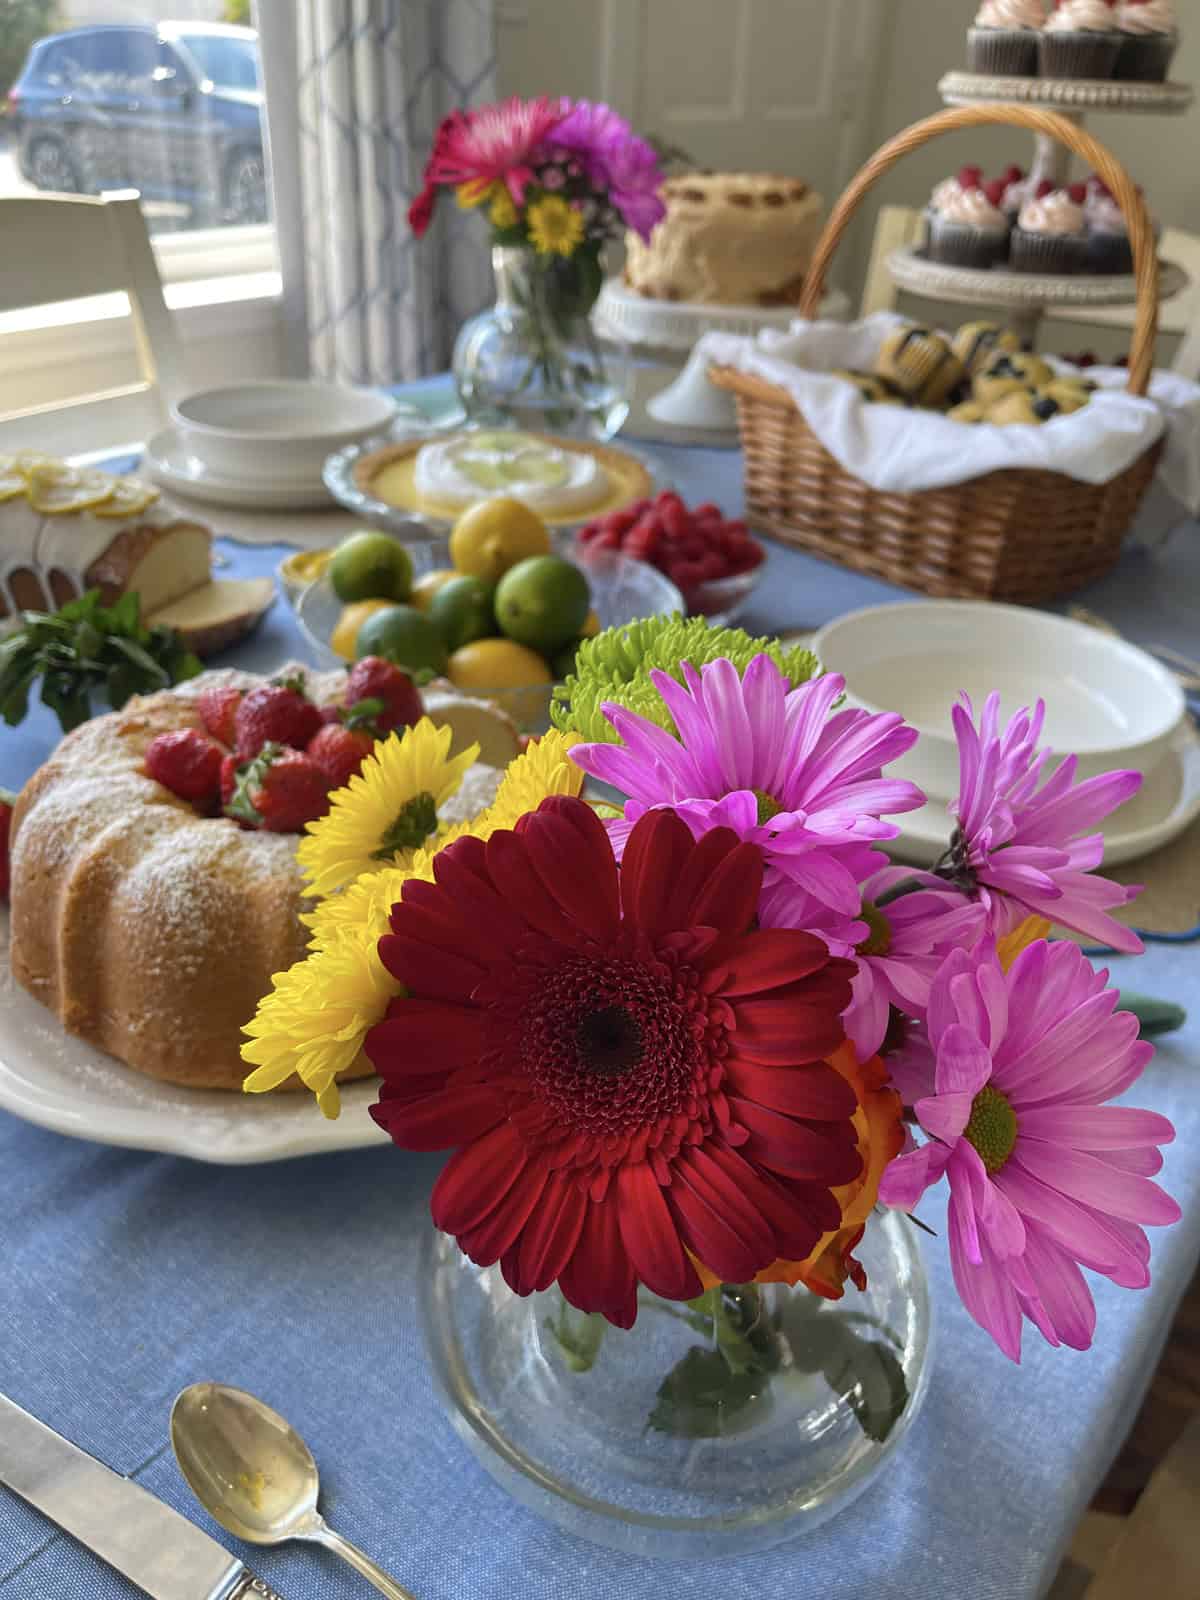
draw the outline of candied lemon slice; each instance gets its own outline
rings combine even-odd
[[[49,475],[61,475],[72,470],[64,460],[47,455],[41,452],[30,450],[23,450],[15,453],[11,458],[17,470],[27,478],[35,471],[42,471]]]
[[[114,481],[112,476],[95,469],[58,469],[60,463],[49,469],[36,465],[28,473],[30,502],[35,510],[45,515],[64,515],[78,512],[98,506],[112,496]]]
[[[19,470],[15,457],[8,454],[0,454],[0,503],[26,493],[26,481],[23,473]]]
[[[97,517],[118,519],[137,516],[160,498],[160,490],[134,477],[119,477],[112,480],[112,494],[94,509]]]

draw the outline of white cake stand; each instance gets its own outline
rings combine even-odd
[[[637,357],[630,414],[623,431],[635,437],[666,442],[723,445],[739,443],[734,397],[709,385],[702,375],[688,373],[687,362],[695,343],[707,332],[721,332],[751,338],[764,329],[786,331],[798,314],[796,307],[724,306],[653,300],[629,290],[617,277],[606,281],[593,312],[593,325],[599,337],[631,347]],[[827,320],[847,320],[852,309],[848,295],[835,287],[823,297],[819,313]]]

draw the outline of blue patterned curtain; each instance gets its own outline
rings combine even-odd
[[[476,219],[443,205],[431,231],[419,242],[411,237],[406,220],[439,120],[454,107],[475,105],[495,98],[494,0],[297,0],[299,158],[311,368],[314,376],[371,384],[409,379],[446,366],[456,328],[491,297],[486,238]]]

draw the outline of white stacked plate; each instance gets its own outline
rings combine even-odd
[[[989,691],[1000,691],[1002,719],[1042,698],[1047,705],[1043,744],[1060,755],[1076,754],[1079,779],[1120,768],[1134,768],[1145,774],[1141,791],[1104,822],[1106,866],[1137,859],[1173,841],[1200,813],[1200,738],[1191,722],[1180,683],[1156,659],[1134,645],[1095,628],[1045,612],[987,602],[939,600],[885,605],[854,612],[825,625],[810,642],[824,669],[844,674],[848,703],[870,710],[900,712],[922,735],[913,750],[888,769],[918,784],[930,799],[922,810],[894,819],[903,830],[888,850],[908,863],[929,866],[946,850],[953,824],[946,808],[958,787],[958,757],[949,713],[961,689],[971,696],[977,716]]]
[[[388,429],[396,414],[396,401],[383,393],[339,384],[300,380],[274,380],[221,386],[190,395],[171,406],[172,425],[150,439],[144,457],[147,470],[165,488],[200,501],[248,509],[299,509],[330,504],[330,497],[321,475],[328,455]]]

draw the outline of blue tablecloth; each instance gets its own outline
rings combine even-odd
[[[854,1508],[805,1541],[727,1563],[663,1565],[617,1556],[564,1536],[509,1500],[476,1464],[441,1413],[424,1360],[413,1306],[417,1251],[438,1161],[382,1149],[233,1170],[69,1140],[0,1113],[0,1390],[236,1547],[193,1503],[172,1460],[165,1430],[172,1397],[189,1382],[212,1377],[253,1390],[287,1415],[307,1437],[322,1469],[323,1507],[332,1524],[372,1553],[422,1600],[522,1595],[532,1600],[672,1596],[749,1600],[786,1594],[857,1600],[863,1595],[937,1600],[1030,1600],[1050,1582],[1075,1523],[1128,1429],[1200,1249],[1200,999],[1196,946],[1159,946],[1117,975],[1144,991],[1191,1001],[1193,1020],[1165,1043],[1131,1099],[1171,1115],[1179,1131],[1162,1177],[1185,1211],[1177,1228],[1152,1231],[1154,1286],[1138,1295],[1096,1281],[1100,1336],[1092,1352],[1051,1351],[1028,1329],[1024,1367],[1013,1368],[967,1318],[952,1288],[943,1241],[924,1240],[937,1309],[934,1379],[924,1412],[885,1475]],[[1116,574],[1080,597],[1135,638],[1197,652],[1200,530],[1188,529],[1159,553],[1131,552]],[[0,1592],[5,1600],[130,1600],[135,1591],[15,1497],[0,1489]],[[746,626],[767,632],[808,627],[900,591],[775,545]],[[323,1551],[238,1551],[288,1600],[359,1600],[369,1589]],[[714,498],[732,512],[740,507],[739,457],[729,452],[656,447],[653,455],[690,498]],[[38,709],[19,730],[0,729],[0,783],[19,784],[55,744],[56,725]],[[282,600],[252,637],[226,659],[260,670],[304,649]],[[223,545],[234,574],[271,573],[284,548]],[[922,1211],[940,1229],[937,1207]]]

